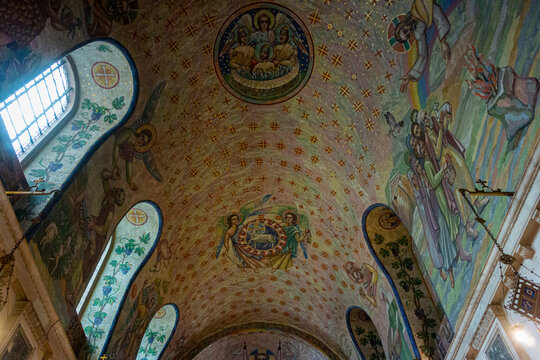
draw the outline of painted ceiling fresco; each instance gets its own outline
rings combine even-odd
[[[245,324],[275,324],[307,335],[322,348],[332,349],[324,356],[347,359],[359,358],[345,320],[349,306],[361,306],[376,323],[387,356],[400,337],[399,359],[428,358],[419,343],[412,346],[396,294],[366,246],[362,215],[375,202],[390,206],[413,238],[411,245],[425,284],[439,300],[451,335],[470,299],[471,286],[480,275],[491,245],[472,218],[457,189],[470,188],[479,177],[494,187],[514,189],[527,163],[527,155],[538,142],[538,88],[540,33],[536,30],[540,1],[441,0],[281,1],[266,3],[247,1],[113,1],[95,0],[77,8],[83,23],[74,29],[77,37],[110,36],[126,47],[134,60],[139,78],[139,91],[136,109],[125,127],[116,131],[79,170],[72,184],[58,198],[65,206],[54,208],[31,239],[39,249],[49,225],[60,220],[62,212],[80,213],[67,199],[84,191],[90,195],[87,214],[101,214],[108,219],[103,230],[108,235],[134,203],[151,199],[163,212],[163,229],[155,251],[132,284],[104,351],[116,360],[138,351],[138,340],[127,350],[120,341],[133,330],[132,317],[140,316],[143,330],[159,307],[170,302],[179,306],[179,323],[164,356],[171,359],[197,353],[230,329]],[[472,199],[495,233],[508,205],[506,199]],[[77,327],[73,309],[67,304],[62,324],[71,335]],[[59,297],[68,280],[64,274],[47,281]],[[70,222],[74,232],[89,231],[85,217]],[[110,188],[123,189],[126,201],[114,203]],[[56,255],[36,253],[36,260],[48,263]],[[379,226],[392,228],[396,220],[388,216]],[[56,39],[44,36],[33,41],[43,45]],[[231,338],[226,346],[242,346],[238,338]],[[267,348],[254,342],[248,351]],[[443,339],[440,350],[443,354],[448,345]]]
[[[215,359],[234,360],[244,360],[246,355],[248,360],[275,360],[279,359],[288,360],[323,360],[329,358],[313,345],[299,337],[289,334],[285,334],[280,331],[273,329],[267,330],[242,330],[237,333],[226,336],[220,339],[200,352],[195,358],[195,360]]]

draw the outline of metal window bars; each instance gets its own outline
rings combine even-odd
[[[0,116],[3,120],[17,156],[21,155],[43,135],[45,130],[58,120],[65,111],[70,99],[70,93],[73,89],[70,85],[65,66],[66,59],[62,59],[54,64],[9,97],[0,103]]]

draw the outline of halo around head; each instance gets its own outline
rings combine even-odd
[[[268,29],[272,29],[275,23],[275,19],[273,14],[269,11],[265,9],[261,9],[263,10],[258,11],[255,16],[253,21],[255,29],[260,30],[259,23],[259,17],[264,14],[268,16],[270,20],[270,23]]]
[[[290,43],[292,40],[293,35],[291,27],[288,24],[284,23],[278,26],[275,31],[275,38],[278,39],[279,39],[280,33],[281,31],[284,27],[288,29],[288,36],[287,43]]]
[[[298,221],[298,216],[296,212],[292,210],[286,210],[282,212],[281,217],[283,222],[286,222],[286,216],[290,214],[293,215],[294,220],[295,218],[294,224],[297,225]]]
[[[239,43],[239,39],[238,34],[240,30],[244,30],[246,33],[247,39],[248,37],[248,43],[251,36],[251,31],[245,26],[240,26],[234,33],[234,41],[237,43]]]
[[[237,216],[240,223],[242,220],[242,216],[237,212],[232,212],[225,216],[225,221],[228,226],[231,226],[230,221],[230,220],[233,216]]]
[[[143,124],[136,129],[135,134],[136,136],[140,136],[142,133],[146,131],[150,133],[150,136],[148,144],[143,145],[134,144],[135,151],[139,152],[140,153],[144,153],[150,150],[154,145],[156,141],[157,136],[157,132],[154,126],[150,124]]]
[[[260,52],[262,47],[266,45],[269,47],[269,55],[267,60],[265,61],[269,61],[273,58],[274,52],[274,50],[273,45],[266,41],[264,41],[258,43],[255,48],[255,57],[258,62],[260,62],[261,61],[260,56]]]

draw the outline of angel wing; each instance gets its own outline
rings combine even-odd
[[[385,112],[384,116],[388,125],[392,128],[396,125],[396,121],[393,115],[389,112]]]
[[[246,27],[251,34],[253,31],[252,22],[252,18],[250,14],[244,14],[236,23],[233,28],[230,32],[228,36],[225,44],[222,50],[218,56],[221,57],[228,52],[231,47],[235,44],[235,36],[238,29],[242,27]],[[248,37],[249,39],[249,34]]]
[[[142,125],[150,123],[153,117],[156,106],[166,82],[167,81],[162,81],[155,87],[147,102],[142,114],[140,118],[134,122],[130,127],[135,131]]]
[[[222,234],[220,240],[216,250],[216,259],[218,258],[222,249],[224,245],[225,235],[228,228],[227,224],[226,223],[226,216],[224,216],[219,219],[218,223],[217,228],[220,229]]]
[[[275,28],[277,29],[280,25],[284,24],[287,25],[292,32],[291,37],[291,39],[300,51],[301,51],[308,56],[308,52],[304,45],[299,38],[298,32],[289,19],[286,15],[282,13],[278,13],[276,17],[276,23]],[[276,38],[278,38],[280,34],[276,34]]]
[[[243,222],[245,219],[258,213],[257,209],[267,201],[272,195],[271,193],[266,195],[259,199],[253,201],[244,205],[239,211],[241,215],[241,221]]]
[[[150,150],[144,153],[139,153],[135,152],[135,157],[139,158],[140,157],[143,161],[146,167],[149,172],[158,182],[162,182],[163,180],[162,176],[157,168],[155,160],[152,152]]]

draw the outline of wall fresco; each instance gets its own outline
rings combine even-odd
[[[168,344],[176,328],[178,321],[178,310],[176,305],[168,304],[160,308],[155,314],[149,324],[144,334],[144,337],[139,346],[139,350],[137,356],[137,360],[145,360],[160,359],[161,355]]]
[[[242,269],[251,269],[256,270],[261,268],[270,267],[272,271],[281,270],[287,270],[293,266],[295,259],[302,257],[308,260],[308,245],[312,242],[308,219],[305,215],[297,214],[297,209],[286,206],[274,206],[261,208],[273,194],[268,194],[262,198],[249,203],[240,208],[239,212],[234,212],[222,218],[218,226],[222,228],[223,235],[217,249],[216,258],[224,257]]]
[[[495,188],[513,189],[519,182],[528,152],[537,141],[538,129],[532,120],[537,114],[536,104],[538,93],[538,64],[517,55],[516,51],[502,40],[509,37],[525,37],[531,24],[529,17],[524,15],[521,30],[509,33],[503,30],[516,23],[505,17],[506,12],[518,11],[521,7],[514,3],[502,4],[492,7],[478,0],[471,9],[462,3],[448,4],[441,2],[441,8],[453,26],[445,39],[454,43],[450,61],[435,65],[433,56],[420,81],[408,87],[413,93],[412,107],[404,114],[405,128],[410,128],[400,139],[407,149],[395,152],[394,165],[387,189],[387,201],[393,207],[409,229],[422,259],[422,264],[439,298],[452,327],[456,326],[470,298],[470,287],[478,280],[491,245],[484,231],[476,222],[458,189],[476,188],[476,179],[482,179]],[[491,231],[496,233],[508,203],[506,199],[493,199],[479,197],[473,199],[476,208],[491,225]],[[482,9],[482,16],[457,16],[458,12]],[[519,51],[534,51],[532,46],[522,45]],[[502,62],[510,67],[505,68],[494,65]],[[421,94],[421,87],[431,90]],[[538,4],[529,4],[536,9]]]
[[[120,124],[130,109],[131,104],[136,94],[134,74],[132,67],[123,51],[109,42],[94,41],[70,53],[78,79],[78,94],[72,93],[81,102],[74,104],[76,110],[73,116],[56,135],[54,139],[50,140],[35,158],[25,167],[24,172],[29,183],[39,180],[38,189],[48,191],[61,188],[76,169],[82,158],[98,143],[103,140],[103,136]],[[32,220],[39,216],[52,196],[42,196],[38,198],[23,199],[16,205],[16,213],[23,228],[28,229],[32,224]],[[114,88],[106,89],[99,87],[92,78],[91,67],[100,59],[106,59],[118,68],[119,85]]]
[[[0,30],[0,98],[5,99],[35,76],[57,56],[77,44],[85,40],[87,36],[81,29],[83,16],[81,4],[77,1],[63,0],[52,2],[37,2],[29,0],[10,0],[2,2],[0,6],[1,21]],[[48,41],[50,37],[54,37],[55,41]],[[48,46],[40,46],[46,42]]]
[[[105,260],[102,270],[95,269],[101,273],[95,284],[88,284],[94,288],[80,315],[83,328],[88,340],[85,351],[88,359],[97,359],[103,355],[103,349],[114,326],[117,313],[123,304],[125,295],[130,284],[140,268],[152,254],[154,246],[158,239],[161,223],[160,215],[153,204],[143,202],[137,204],[126,213],[124,217],[116,227],[111,238],[111,249]],[[97,251],[85,251],[82,268],[95,266],[95,259]],[[105,238],[96,236],[92,244],[96,249],[100,241],[104,247]]]
[[[142,117],[147,101],[161,82],[166,81],[149,124],[155,128],[156,135],[151,151],[161,182],[135,154],[131,162],[117,154],[117,173],[112,165],[116,137],[104,142],[73,180],[49,215],[50,220],[68,216],[75,234],[85,237],[87,216],[78,216],[85,207],[68,200],[86,190],[87,214],[98,217],[105,195],[102,173],[108,168],[110,190],[125,194],[122,202],[109,197],[109,232],[133,203],[151,199],[164,210],[163,240],[131,287],[106,354],[135,357],[144,329],[160,306],[169,302],[179,304],[181,325],[163,354],[164,359],[193,356],[217,340],[226,328],[257,322],[278,323],[310,334],[339,358],[359,359],[343,318],[349,306],[361,306],[372,319],[377,319],[384,351],[406,358],[415,355],[394,293],[366,246],[361,227],[362,214],[373,203],[384,203],[392,208],[409,231],[424,279],[446,315],[440,328],[451,335],[468,305],[472,284],[477,283],[491,245],[461,202],[456,189],[482,178],[493,187],[514,190],[539,139],[538,106],[533,119],[510,139],[501,119],[489,114],[485,99],[475,95],[466,80],[475,81],[466,58],[472,47],[496,68],[511,67],[521,78],[538,78],[540,33],[535,30],[539,1],[436,0],[450,27],[444,39],[450,48],[450,59],[444,51],[435,17],[414,14],[417,28],[425,28],[418,42],[413,31],[401,51],[389,44],[389,28],[401,22],[400,16],[430,1],[278,1],[288,17],[306,26],[294,29],[312,37],[313,68],[308,81],[275,103],[255,103],[230,92],[215,58],[230,38],[223,33],[239,23],[244,13],[237,12],[253,2],[205,1],[190,0],[179,2],[137,2],[124,21],[105,16],[103,30],[126,46],[140,71],[140,99],[129,125]],[[300,233],[310,229],[311,244],[306,241],[307,260],[299,243],[295,257],[283,258],[285,270],[271,264],[269,251],[285,221],[281,216],[285,208],[296,211]],[[495,234],[508,206],[507,199],[477,200],[483,208],[482,215]],[[69,278],[47,281],[66,329],[72,317],[66,311],[65,289],[71,287]],[[225,247],[229,216],[246,206],[262,212],[263,220],[241,216]],[[424,155],[423,165],[412,151],[422,141],[436,144],[441,133],[441,158]],[[400,92],[401,78],[410,72],[425,49],[428,56],[418,79],[409,79],[404,93]],[[32,245],[36,256],[50,222],[44,219]],[[446,183],[442,191],[433,189],[436,176],[428,176],[428,170]],[[393,228],[396,217],[381,219],[382,227]],[[275,349],[273,344],[250,344],[250,349]],[[456,202],[449,212],[445,209],[446,194]],[[371,283],[354,272],[349,262],[356,264]],[[274,4],[256,3],[257,9],[273,9]],[[251,252],[238,257],[238,248],[247,251],[251,238]],[[445,251],[436,246],[444,235]],[[227,344],[241,346],[244,341],[235,339]],[[415,134],[411,133],[412,110],[415,121]],[[229,67],[228,53],[220,60]],[[96,104],[110,107],[110,100]],[[39,271],[49,271],[42,263]],[[273,194],[257,207],[267,194]]]
[[[201,351],[194,359],[199,360],[214,358],[218,358],[226,360],[242,360],[246,358],[250,360],[274,360],[278,359],[287,360],[322,360],[328,358],[316,348],[301,338],[283,333],[277,330],[270,329],[266,330],[251,329],[242,331],[235,334],[228,335],[220,339]]]
[[[225,88],[240,99],[258,104],[270,104],[283,101],[293,96],[306,84],[312,72],[314,52],[312,40],[307,28],[297,15],[285,7],[271,3],[256,3],[239,9],[224,23],[216,40],[214,48],[214,60],[217,75]]]
[[[386,359],[381,338],[373,321],[365,311],[357,307],[353,307],[348,310],[347,315],[347,325],[351,332],[351,336],[361,355],[366,360],[382,360]],[[392,351],[393,358],[400,355],[401,352]],[[397,342],[401,347],[401,342]]]

